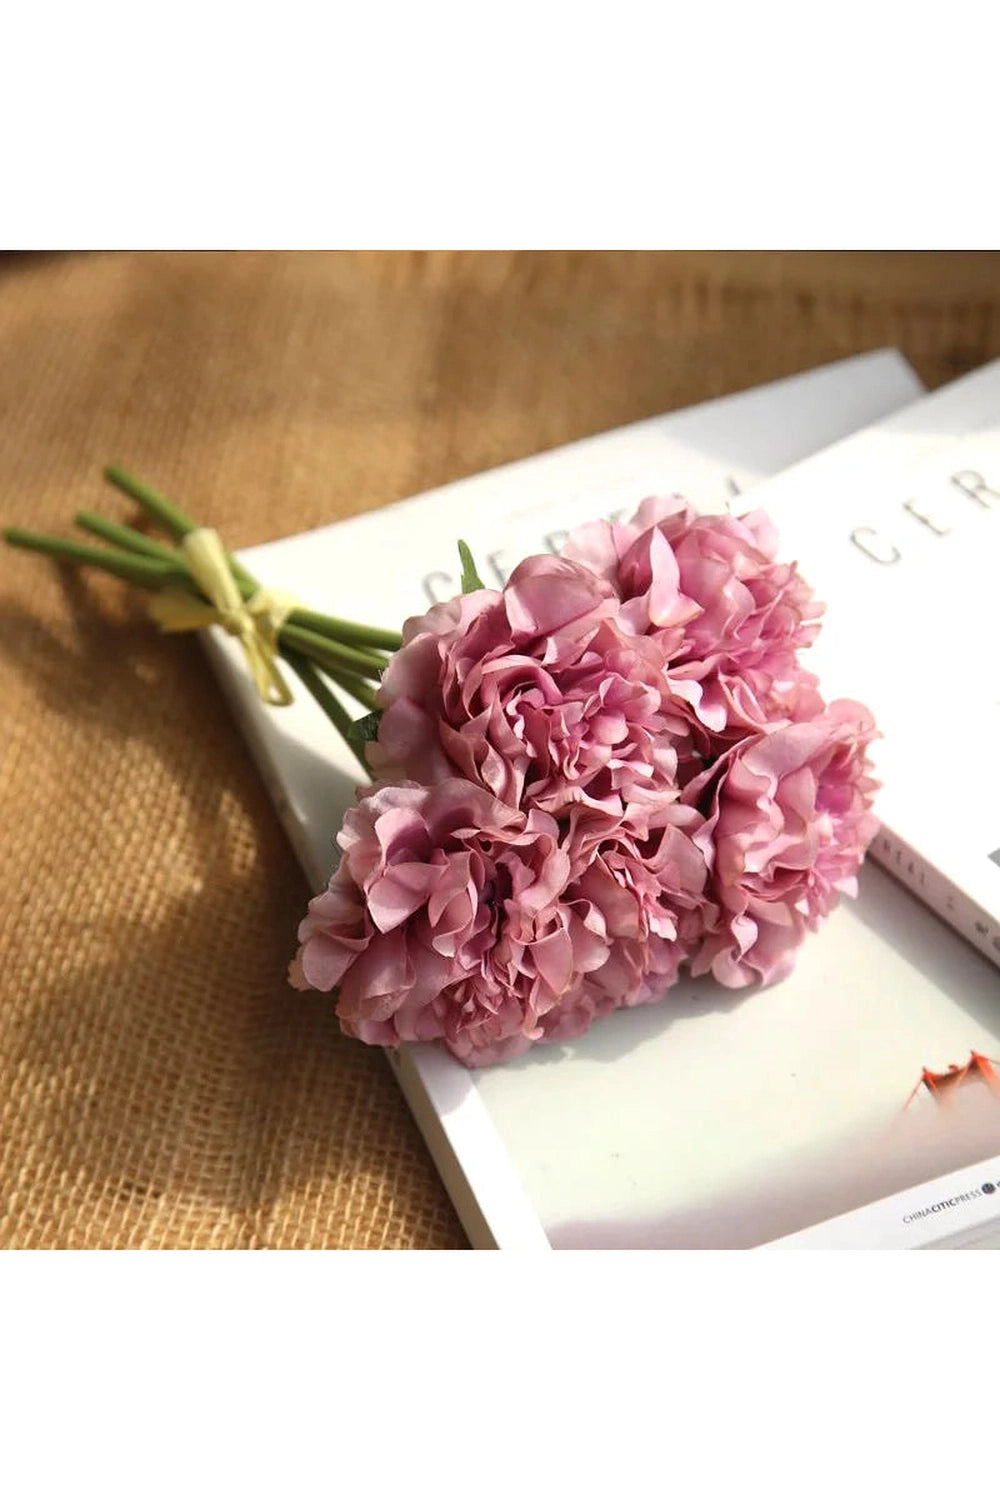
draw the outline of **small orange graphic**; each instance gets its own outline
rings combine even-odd
[[[1000,1061],[972,1051],[968,1061],[963,1065],[950,1064],[945,1072],[934,1072],[924,1066],[920,1078],[908,1098],[903,1108],[908,1108],[921,1089],[925,1088],[938,1104],[945,1105],[952,1099],[959,1088],[977,1082],[985,1084],[993,1094],[1000,1098],[1000,1079],[993,1065],[1000,1066]]]

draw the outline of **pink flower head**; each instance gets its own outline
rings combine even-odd
[[[563,554],[586,565],[613,588],[622,601],[622,619],[630,630],[656,638],[668,660],[672,691],[689,702],[693,716],[711,737],[701,743],[712,755],[744,735],[783,721],[808,718],[823,709],[814,677],[799,665],[796,653],[815,639],[822,609],[793,565],[776,562],[777,534],[762,511],[738,519],[729,515],[698,516],[679,496],[644,500],[630,523],[595,522],[571,534]]]
[[[326,891],[313,900],[299,930],[300,947],[289,976],[297,988],[339,989],[337,1012],[345,1033],[371,1043],[442,1039],[454,1054],[471,1065],[507,1060],[537,1042],[579,1035],[597,1018],[618,1005],[654,997],[647,976],[667,976],[683,958],[679,927],[697,920],[706,876],[705,861],[689,833],[702,822],[695,810],[676,803],[664,809],[645,851],[632,839],[602,841],[582,835],[568,848],[553,817],[538,808],[520,813],[469,782],[451,779],[431,785],[381,785],[366,793],[347,815],[339,840],[344,856]]]
[[[708,865],[698,834],[705,820],[695,807],[681,803],[663,803],[651,817],[646,837],[640,840],[622,825],[609,837],[587,812],[572,820],[566,846],[574,860],[572,898],[585,901],[602,914],[602,925],[614,944],[607,963],[590,980],[586,997],[604,996],[599,1013],[658,1000],[676,980],[682,964],[690,960],[708,926],[714,924],[717,914],[706,893]]]
[[[708,803],[708,819],[694,837],[712,867],[708,890],[717,910],[692,964],[691,974],[711,972],[724,986],[741,987],[758,980],[769,984],[792,971],[795,950],[808,930],[815,930],[843,894],[856,895],[856,875],[878,824],[870,809],[876,788],[867,751],[876,733],[870,713],[860,704],[838,699],[812,721],[789,724],[751,738],[732,750],[685,791],[685,801]]]
[[[377,743],[369,747],[369,762],[380,777],[431,782],[456,775],[481,785],[511,807],[533,807],[559,817],[579,803],[607,819],[643,829],[653,807],[677,797],[678,751],[690,738],[685,705],[670,692],[665,657],[656,640],[630,634],[619,624],[619,602],[611,586],[579,563],[545,555],[522,561],[501,593],[484,590],[433,608],[426,616],[407,622],[402,646],[384,674],[379,701],[384,710]]]

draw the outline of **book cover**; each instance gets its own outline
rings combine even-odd
[[[1000,361],[994,361],[761,485],[745,503],[764,508],[779,529],[784,556],[798,558],[804,574],[827,606],[824,627],[808,657],[828,696],[853,696],[870,705],[883,735],[872,753],[882,785],[876,807],[882,826],[871,853],[998,966],[1000,957],[1000,707],[996,590],[1000,567]]]
[[[859,901],[846,904],[806,947],[793,977],[767,991],[733,994],[705,980],[681,982],[661,1005],[618,1013],[571,1046],[539,1048],[515,1063],[470,1073],[437,1046],[408,1046],[389,1056],[475,1246],[759,1245],[1000,1151],[991,1111],[984,1128],[939,1129],[943,1115],[904,1107],[924,1068],[1000,1053],[995,974],[985,961],[876,867],[867,866]],[[245,559],[259,577],[313,605],[390,626],[455,591],[454,542],[462,534],[498,580],[525,553],[557,546],[564,529],[596,515],[631,509],[645,494],[681,490],[701,508],[712,511],[798,457],[911,400],[920,386],[898,355],[883,352],[574,445],[321,530],[251,550]],[[276,713],[261,707],[233,643],[214,631],[206,643],[312,884],[319,889],[336,863],[335,833],[356,784],[357,768],[319,710],[306,699]]]

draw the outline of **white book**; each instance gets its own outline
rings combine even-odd
[[[807,655],[828,696],[854,696],[869,704],[883,735],[872,752],[882,786],[876,808],[882,826],[871,853],[996,964],[1000,965],[1000,614],[1000,359],[925,397],[763,484],[744,503],[765,509],[780,531],[782,556],[795,558],[827,609],[819,639]]]
[[[570,1045],[540,1047],[506,1065],[469,1072],[437,1044],[410,1045],[388,1054],[474,1246],[758,1246],[1000,1152],[994,1117],[951,1125],[929,1096],[902,1108],[924,1066],[941,1069],[971,1052],[1000,1055],[996,973],[986,961],[877,867],[865,866],[858,901],[845,903],[804,947],[794,975],[768,990],[732,993],[708,979],[683,980],[657,1005],[618,1012]],[[561,531],[602,514],[631,510],[646,494],[682,491],[702,510],[714,510],[784,466],[913,400],[920,383],[898,355],[883,351],[590,440],[439,489],[426,496],[241,554],[257,576],[314,607],[390,627],[456,590],[455,539],[464,535],[484,570],[501,579],[521,556],[558,543]],[[264,709],[233,643],[214,630],[206,644],[313,887],[322,887],[338,859],[333,839],[358,780],[356,764],[313,701],[302,695],[289,709]]]

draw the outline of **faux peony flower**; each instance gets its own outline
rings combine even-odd
[[[480,590],[434,608],[404,626],[403,643],[384,674],[378,700],[383,710],[376,743],[368,747],[369,762],[378,777],[432,782],[456,775],[480,784],[510,806],[541,809],[559,818],[576,805],[641,831],[656,808],[679,797],[678,752],[687,753],[688,730],[685,705],[671,690],[665,657],[656,639],[639,637],[621,628],[618,599],[610,586],[581,564],[546,555],[524,560],[501,592]]]
[[[707,871],[703,855],[689,834],[703,821],[695,810],[675,804],[662,810],[643,849],[633,837],[596,838],[585,816],[567,836],[549,814],[537,808],[519,812],[476,785],[454,778],[432,783],[378,785],[348,811],[338,841],[344,854],[327,890],[310,903],[290,977],[297,988],[339,989],[337,1012],[344,1032],[373,1044],[440,1039],[464,1062],[476,1065],[513,1058],[535,1042],[579,1036],[599,1017],[616,1007],[654,998],[672,980],[684,955],[679,932],[700,914]]]
[[[694,837],[711,868],[709,888],[716,910],[692,963],[691,974],[711,973],[730,988],[775,981],[792,971],[795,951],[808,930],[815,930],[844,894],[856,895],[858,870],[878,824],[870,809],[876,787],[867,753],[876,732],[872,717],[861,704],[839,699],[809,722],[790,723],[742,742],[685,791],[685,800],[706,807],[707,819]]]
[[[586,565],[613,588],[622,602],[621,619],[626,628],[657,640],[667,658],[672,692],[688,701],[693,716],[706,732],[700,744],[710,758],[744,735],[788,719],[806,719],[823,709],[816,678],[801,667],[796,653],[815,639],[822,610],[794,565],[776,561],[777,533],[760,511],[737,518],[727,515],[699,516],[677,496],[644,500],[631,522],[596,522],[571,533],[563,554]]]

